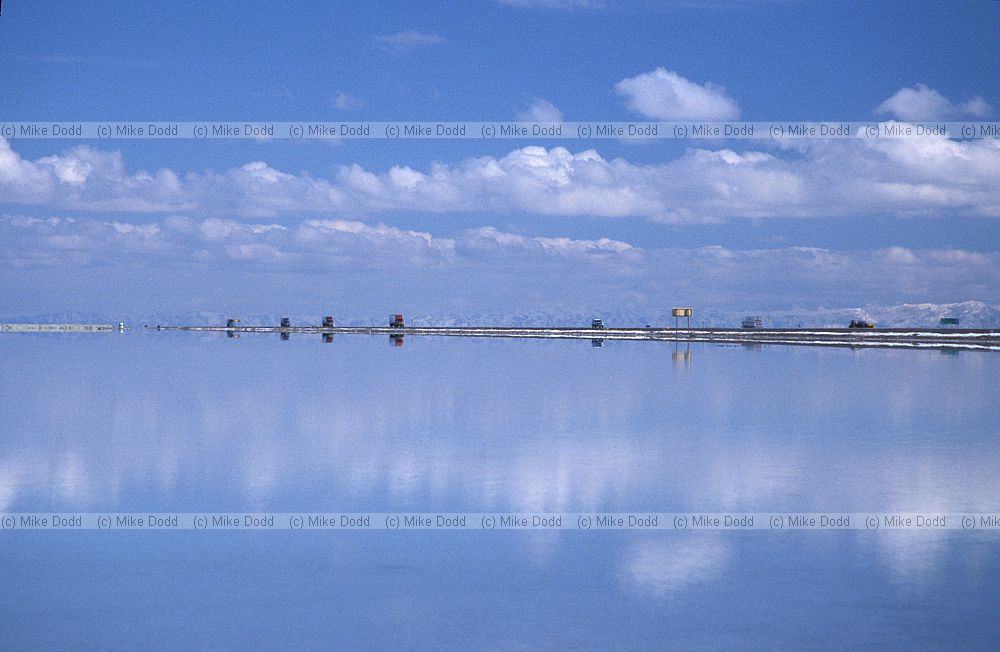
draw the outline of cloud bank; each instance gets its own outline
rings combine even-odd
[[[304,219],[292,224],[252,223],[216,218],[197,220],[179,215],[140,224],[75,217],[42,217],[0,216],[0,264],[14,288],[13,273],[36,279],[51,269],[61,284],[87,270],[155,270],[171,288],[175,270],[229,271],[266,294],[274,274],[286,275],[304,288],[315,286],[309,279],[335,278],[348,285],[364,278],[383,287],[405,285],[418,278],[422,296],[453,298],[468,309],[508,310],[518,306],[540,307],[567,302],[580,306],[630,306],[642,309],[659,309],[673,301],[688,298],[703,306],[787,308],[792,297],[806,305],[851,306],[874,302],[1000,300],[1000,252],[972,252],[959,249],[914,249],[898,247],[856,251],[840,251],[811,247],[739,250],[720,246],[645,249],[623,241],[606,238],[585,239],[517,234],[490,226],[467,229],[451,237],[346,219]]]
[[[178,214],[256,219],[301,214],[368,216],[404,211],[425,213],[528,214],[575,217],[640,218],[659,223],[715,223],[732,219],[782,217],[811,218],[880,213],[927,216],[1000,216],[1000,139],[957,141],[939,136],[916,139],[807,141],[783,146],[788,149],[689,149],[677,158],[656,164],[638,164],[622,158],[606,159],[593,148],[574,152],[564,147],[523,146],[504,155],[469,158],[454,163],[436,162],[423,170],[396,164],[383,171],[368,170],[357,164],[339,166],[331,179],[282,171],[258,160],[223,171],[183,172],[167,169],[129,172],[120,153],[80,146],[32,161],[20,157],[5,140],[0,140],[0,196],[6,204],[42,205],[62,210]]]

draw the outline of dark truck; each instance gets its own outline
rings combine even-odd
[[[851,320],[848,327],[851,328],[864,328],[871,329],[876,327],[875,323],[862,320]]]

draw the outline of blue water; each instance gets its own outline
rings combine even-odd
[[[382,337],[338,336],[328,345],[315,338],[130,333],[93,335],[7,335],[0,340],[0,512],[126,512],[801,511],[1000,512],[1000,355],[990,353],[696,345],[645,342],[525,341],[408,337],[401,348]],[[1000,536],[995,532],[679,532],[667,531],[541,532],[295,531],[271,532],[18,532],[0,532],[0,648],[438,647],[469,649],[550,648],[996,648],[1000,643]]]

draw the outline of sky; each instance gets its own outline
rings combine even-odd
[[[399,311],[456,319],[475,314],[510,322],[518,315],[613,311],[641,319],[675,306],[751,311],[974,300],[1000,304],[1000,139],[798,140],[400,140],[91,141],[0,137],[0,316],[76,311],[115,315],[202,311],[301,312],[359,318]],[[1000,2],[825,3],[784,1],[496,0],[462,3],[43,3],[7,0],[0,15],[0,122],[29,121],[701,120],[1000,121]]]

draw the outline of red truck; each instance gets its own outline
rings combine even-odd
[[[401,314],[390,315],[389,327],[394,328],[403,328],[405,324],[404,323],[404,316]]]

